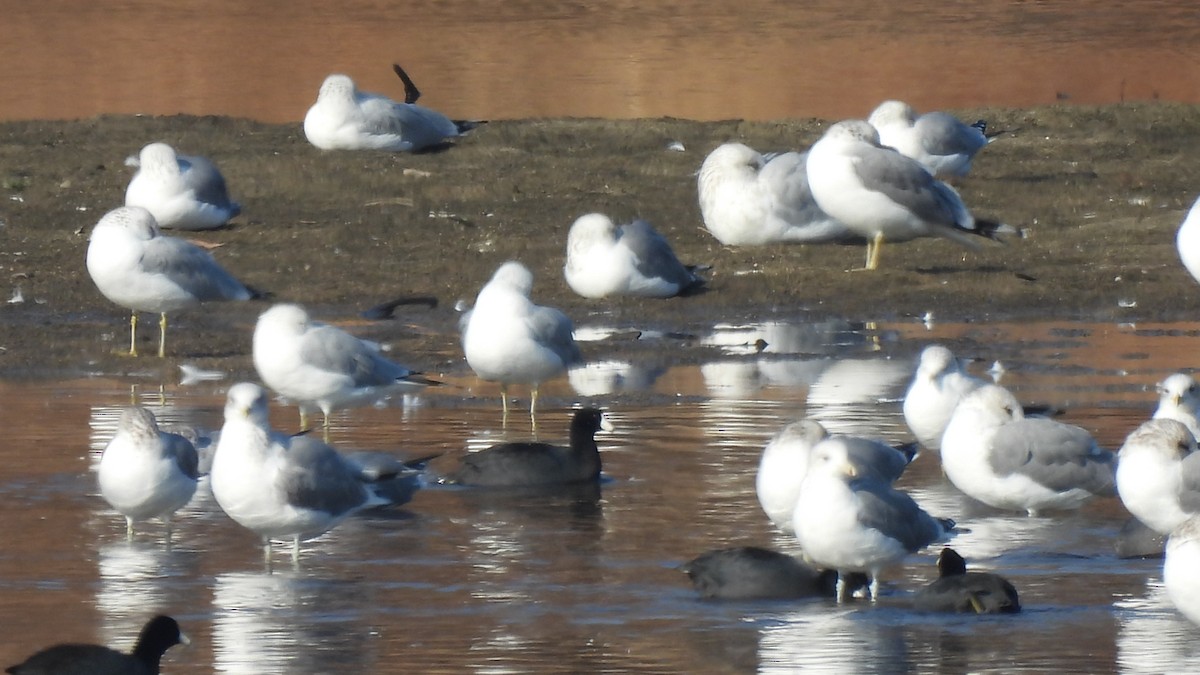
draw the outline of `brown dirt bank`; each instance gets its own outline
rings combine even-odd
[[[534,270],[534,300],[559,306],[581,324],[606,323],[694,332],[721,320],[839,316],[861,321],[901,318],[932,310],[940,320],[1054,319],[1137,320],[1194,319],[1200,304],[1200,287],[1183,270],[1174,251],[1174,232],[1200,188],[1200,107],[1164,103],[1100,107],[972,110],[963,118],[987,117],[992,130],[1008,130],[977,158],[973,174],[958,187],[974,212],[1028,229],[1028,237],[972,254],[949,242],[928,240],[886,247],[877,273],[845,272],[863,263],[860,246],[721,247],[701,226],[694,175],[707,152],[723,141],[738,140],[765,151],[804,148],[819,136],[826,123],[816,120],[702,123],[670,119],[615,121],[580,119],[504,121],[484,126],[445,151],[418,155],[316,151],[305,141],[298,125],[270,125],[240,119],[181,117],[103,117],[73,122],[13,122],[0,124],[0,292],[6,298],[19,286],[26,302],[0,305],[0,377],[165,370],[184,360],[249,375],[249,335],[262,303],[206,307],[176,316],[166,364],[150,357],[134,361],[111,354],[127,340],[127,314],[98,295],[83,266],[88,233],[100,215],[121,203],[131,173],[122,160],[156,139],[216,160],[245,211],[232,228],[194,236],[221,245],[214,255],[247,283],[304,304],[325,321],[349,321],[367,306],[403,294],[434,295],[440,307],[402,311],[402,321],[360,326],[359,333],[391,342],[407,362],[432,372],[465,371],[458,343],[454,302],[472,297],[499,263],[515,257]],[[589,301],[572,295],[560,275],[566,232],[577,215],[599,210],[619,219],[646,217],[670,239],[683,260],[713,265],[708,293],[664,301]],[[698,360],[700,354],[667,341],[659,348],[674,361]],[[148,316],[140,335],[148,352],[157,338]],[[665,150],[671,139],[684,143],[685,153]]]

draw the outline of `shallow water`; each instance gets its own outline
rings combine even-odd
[[[403,91],[388,65],[403,63],[425,94],[422,102],[455,117],[482,119],[573,116],[620,118],[673,116],[699,120],[863,117],[883,98],[904,98],[920,109],[1042,105],[1056,102],[1109,103],[1130,100],[1200,101],[1200,63],[1193,55],[1200,33],[1195,5],[1187,0],[1036,2],[1016,0],[958,3],[924,0],[891,5],[863,0],[823,0],[802,3],[685,1],[536,3],[471,0],[393,3],[359,0],[336,3],[265,1],[95,3],[79,0],[40,3],[0,0],[0,59],[13,66],[0,72],[0,119],[71,119],[103,113],[222,114],[277,122],[300,121],[326,74],[345,71],[364,89],[399,97]]]
[[[1171,608],[1161,589],[1161,562],[1116,560],[1111,545],[1126,513],[1115,499],[1094,501],[1078,512],[1031,519],[972,504],[943,479],[935,456],[921,456],[899,483],[933,514],[954,517],[965,530],[953,544],[973,565],[1002,572],[1019,588],[1025,611],[1016,617],[980,618],[914,614],[898,605],[901,598],[934,576],[934,552],[923,552],[887,574],[880,604],[700,602],[675,566],[710,548],[754,543],[792,551],[792,541],[771,531],[757,504],[752,481],[763,442],[785,422],[809,414],[837,429],[907,440],[898,404],[921,346],[936,338],[966,355],[1004,362],[1003,381],[1024,400],[1067,406],[1066,420],[1086,427],[1113,449],[1154,407],[1153,383],[1190,364],[1200,341],[1200,325],[1119,326],[1108,324],[942,325],[825,323],[722,326],[703,341],[722,345],[724,355],[699,367],[652,367],[618,346],[593,370],[546,386],[537,431],[542,440],[565,437],[569,405],[589,399],[611,410],[617,430],[599,436],[608,480],[598,493],[510,496],[431,486],[402,509],[353,518],[304,548],[298,567],[277,547],[268,573],[255,538],[224,517],[203,489],[177,519],[174,546],[165,547],[161,525],[149,524],[128,543],[121,520],[96,494],[93,464],[131,397],[156,410],[164,426],[219,427],[225,382],[193,385],[102,378],[63,382],[0,382],[6,441],[0,448],[0,515],[8,534],[0,551],[0,621],[9,637],[0,647],[0,664],[15,662],[36,647],[60,639],[96,641],[126,648],[143,620],[156,611],[176,615],[194,643],[168,652],[168,673],[483,672],[788,672],[1003,671],[1144,672],[1188,671],[1200,667],[1196,630]],[[341,448],[370,447],[414,456],[443,451],[432,470],[447,469],[464,449],[529,434],[528,418],[516,412],[503,430],[493,387],[455,377],[433,393],[336,416],[332,440]],[[275,404],[271,419],[281,429],[296,429],[295,410]]]

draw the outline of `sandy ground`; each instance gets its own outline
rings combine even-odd
[[[244,213],[229,228],[193,236],[217,245],[216,258],[248,284],[309,307],[316,316],[390,344],[403,361],[431,373],[466,372],[458,342],[456,300],[469,300],[503,260],[520,259],[535,273],[534,300],[562,308],[579,324],[611,324],[695,334],[716,322],[838,316],[858,321],[903,319],[930,311],[942,322],[1021,319],[1164,320],[1194,319],[1200,306],[1200,288],[1178,263],[1173,234],[1200,189],[1200,107],[1168,104],[962,111],[963,119],[985,118],[1002,135],[977,158],[972,175],[956,185],[976,215],[1008,222],[1026,236],[973,253],[949,241],[928,240],[885,247],[880,271],[847,272],[863,263],[861,246],[723,247],[703,229],[696,198],[695,173],[708,152],[723,141],[738,140],[764,151],[806,148],[828,124],[819,120],[695,122],[669,119],[619,121],[568,119],[492,122],[443,151],[421,154],[321,152],[307,144],[299,127],[213,117],[106,117],[70,122],[0,123],[0,268],[4,300],[19,290],[24,301],[0,305],[0,377],[57,377],[167,370],[184,361],[250,376],[250,334],[263,302],[210,305],[174,316],[166,360],[117,356],[128,340],[128,313],[105,300],[92,285],[83,264],[88,234],[103,212],[120,205],[132,170],[122,163],[146,143],[162,139],[186,153],[209,155],[221,167]],[[669,238],[682,260],[713,266],[707,293],[669,300],[584,300],[570,292],[561,274],[567,230],[577,215],[602,211],[619,220],[645,217]],[[407,308],[393,321],[367,322],[357,312],[394,296],[434,295],[437,308]],[[686,339],[659,343],[674,361],[700,360],[703,351]],[[145,316],[139,338],[143,352],[152,353],[158,336],[152,316]],[[682,142],[685,152],[667,150],[670,141]]]

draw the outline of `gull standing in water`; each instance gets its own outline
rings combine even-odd
[[[164,357],[167,314],[210,301],[244,301],[259,296],[256,292],[245,286],[220,266],[210,254],[197,246],[178,238],[162,235],[152,214],[144,208],[126,206],[112,210],[103,216],[92,231],[86,258],[87,270],[100,292],[109,300],[132,311],[130,322],[130,356],[137,356],[136,341],[137,311],[160,313],[159,357]]]
[[[221,227],[241,212],[240,205],[229,199],[224,178],[214,164],[205,157],[178,155],[174,148],[164,143],[152,143],[141,149],[137,163],[140,168],[131,180],[126,192],[125,206],[141,206],[152,213],[160,227],[168,229],[203,230]]]
[[[190,501],[195,492],[199,476],[197,451],[193,444],[181,435],[160,431],[153,413],[144,407],[136,406],[125,409],[122,413],[117,432],[103,450],[99,464],[98,481],[102,497],[127,519],[127,537],[133,538],[134,523],[160,517],[166,525],[168,543],[171,530],[171,516]]]
[[[1169,534],[1191,516],[1200,514],[1200,456],[1195,439],[1186,427],[1176,420],[1159,418],[1146,421],[1130,434],[1118,453],[1116,483],[1119,496],[1129,512],[1147,526],[1162,535]]]
[[[476,126],[477,122],[457,122],[436,111],[416,104],[420,93],[405,72],[397,64],[394,69],[406,85],[406,102],[399,103],[381,95],[359,91],[350,77],[342,74],[330,74],[323,82],[316,101],[307,112],[303,126],[306,137],[312,145],[324,150],[358,150],[419,151],[463,134]]]
[[[1197,415],[1200,411],[1200,389],[1192,376],[1182,373],[1176,373],[1169,376],[1157,385],[1159,396],[1159,402],[1152,419],[1173,419],[1185,425],[1193,436],[1200,436],[1200,420]]]
[[[950,349],[938,344],[931,344],[923,349],[913,381],[905,394],[902,409],[906,423],[921,446],[936,451],[940,450],[942,436],[955,408],[963,397],[988,383],[967,373]]]
[[[538,387],[543,382],[564,372],[568,367],[582,362],[582,357],[573,337],[573,327],[569,318],[557,309],[534,304],[529,297],[534,279],[529,270],[519,262],[510,261],[501,265],[479,292],[474,306],[460,321],[464,354],[469,365],[481,379],[500,382],[505,419],[508,411],[507,390],[510,384],[532,384],[530,411],[531,419],[535,415]]]
[[[863,120],[846,120],[832,125],[808,153],[807,168],[813,197],[820,208],[868,241],[865,270],[877,269],[881,249],[885,241],[902,242],[921,237],[944,237],[976,250],[979,238],[996,239],[998,233],[1014,231],[1010,226],[975,219],[954,189],[936,179],[916,161],[890,148],[880,147],[878,132]]]
[[[253,339],[253,361],[259,375],[267,386],[299,405],[301,413],[301,427],[306,427],[306,409],[314,407],[322,410],[324,434],[328,441],[330,413],[338,409],[370,403],[392,393],[416,391],[431,383],[413,370],[384,358],[376,347],[336,327],[313,321],[301,306],[293,304],[277,304],[261,314],[256,324]]]
[[[806,153],[789,152],[766,156],[741,143],[726,143],[716,148],[706,157],[698,174],[699,205],[706,228],[724,245],[759,245],[782,242],[801,243],[820,243],[854,239],[853,233],[817,205],[810,190]]]
[[[990,142],[985,133],[986,125],[982,120],[969,126],[952,115],[938,111],[918,115],[911,106],[901,101],[889,100],[880,104],[871,114],[868,121],[878,132],[881,145],[893,148],[902,154],[917,161],[935,177],[962,177],[969,172],[973,157]]]
[[[579,295],[590,299],[616,295],[666,298],[687,293],[703,285],[705,281],[679,261],[669,243],[645,220],[637,220],[629,224],[618,226],[607,216],[592,212],[576,219],[568,234],[564,275],[569,286]]]

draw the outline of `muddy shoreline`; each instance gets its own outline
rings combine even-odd
[[[566,119],[494,121],[442,151],[422,154],[319,152],[305,141],[298,125],[275,125],[231,118],[104,116],[83,121],[0,122],[0,294],[15,301],[0,305],[0,378],[167,373],[182,361],[251,377],[250,334],[263,302],[208,306],[172,317],[167,359],[118,357],[128,338],[128,315],[96,292],[83,266],[88,233],[102,214],[121,204],[132,171],[122,163],[149,141],[163,140],[188,153],[208,155],[220,166],[244,212],[229,228],[192,237],[218,245],[213,254],[246,283],[307,306],[318,317],[387,343],[400,360],[431,373],[468,373],[458,343],[456,301],[469,301],[500,262],[518,258],[535,272],[534,301],[563,308],[578,324],[666,330],[680,335],[667,341],[633,341],[631,332],[585,346],[589,359],[614,350],[645,350],[672,362],[699,362],[708,353],[689,337],[718,322],[842,317],[854,321],[904,321],[932,312],[939,321],[1051,320],[1168,321],[1195,319],[1200,306],[1200,287],[1183,269],[1174,248],[1174,233],[1200,188],[1200,106],[1148,103],[1097,107],[961,110],[963,119],[985,118],[1002,135],[977,158],[972,175],[956,185],[974,213],[1022,228],[1027,236],[973,253],[947,241],[925,240],[885,247],[880,271],[846,272],[863,264],[861,246],[723,247],[703,229],[696,200],[695,171],[713,146],[734,139],[764,151],[805,148],[828,124],[819,120],[693,122],[673,119],[629,120]],[[587,300],[573,295],[561,277],[566,232],[577,215],[598,210],[620,220],[645,217],[669,238],[682,260],[711,266],[709,289],[699,295],[668,300]],[[402,294],[434,296],[437,308],[403,308],[392,321],[366,321],[358,312]],[[158,335],[151,316],[142,320],[139,342],[151,354]],[[672,140],[684,144],[683,153],[666,149]]]

